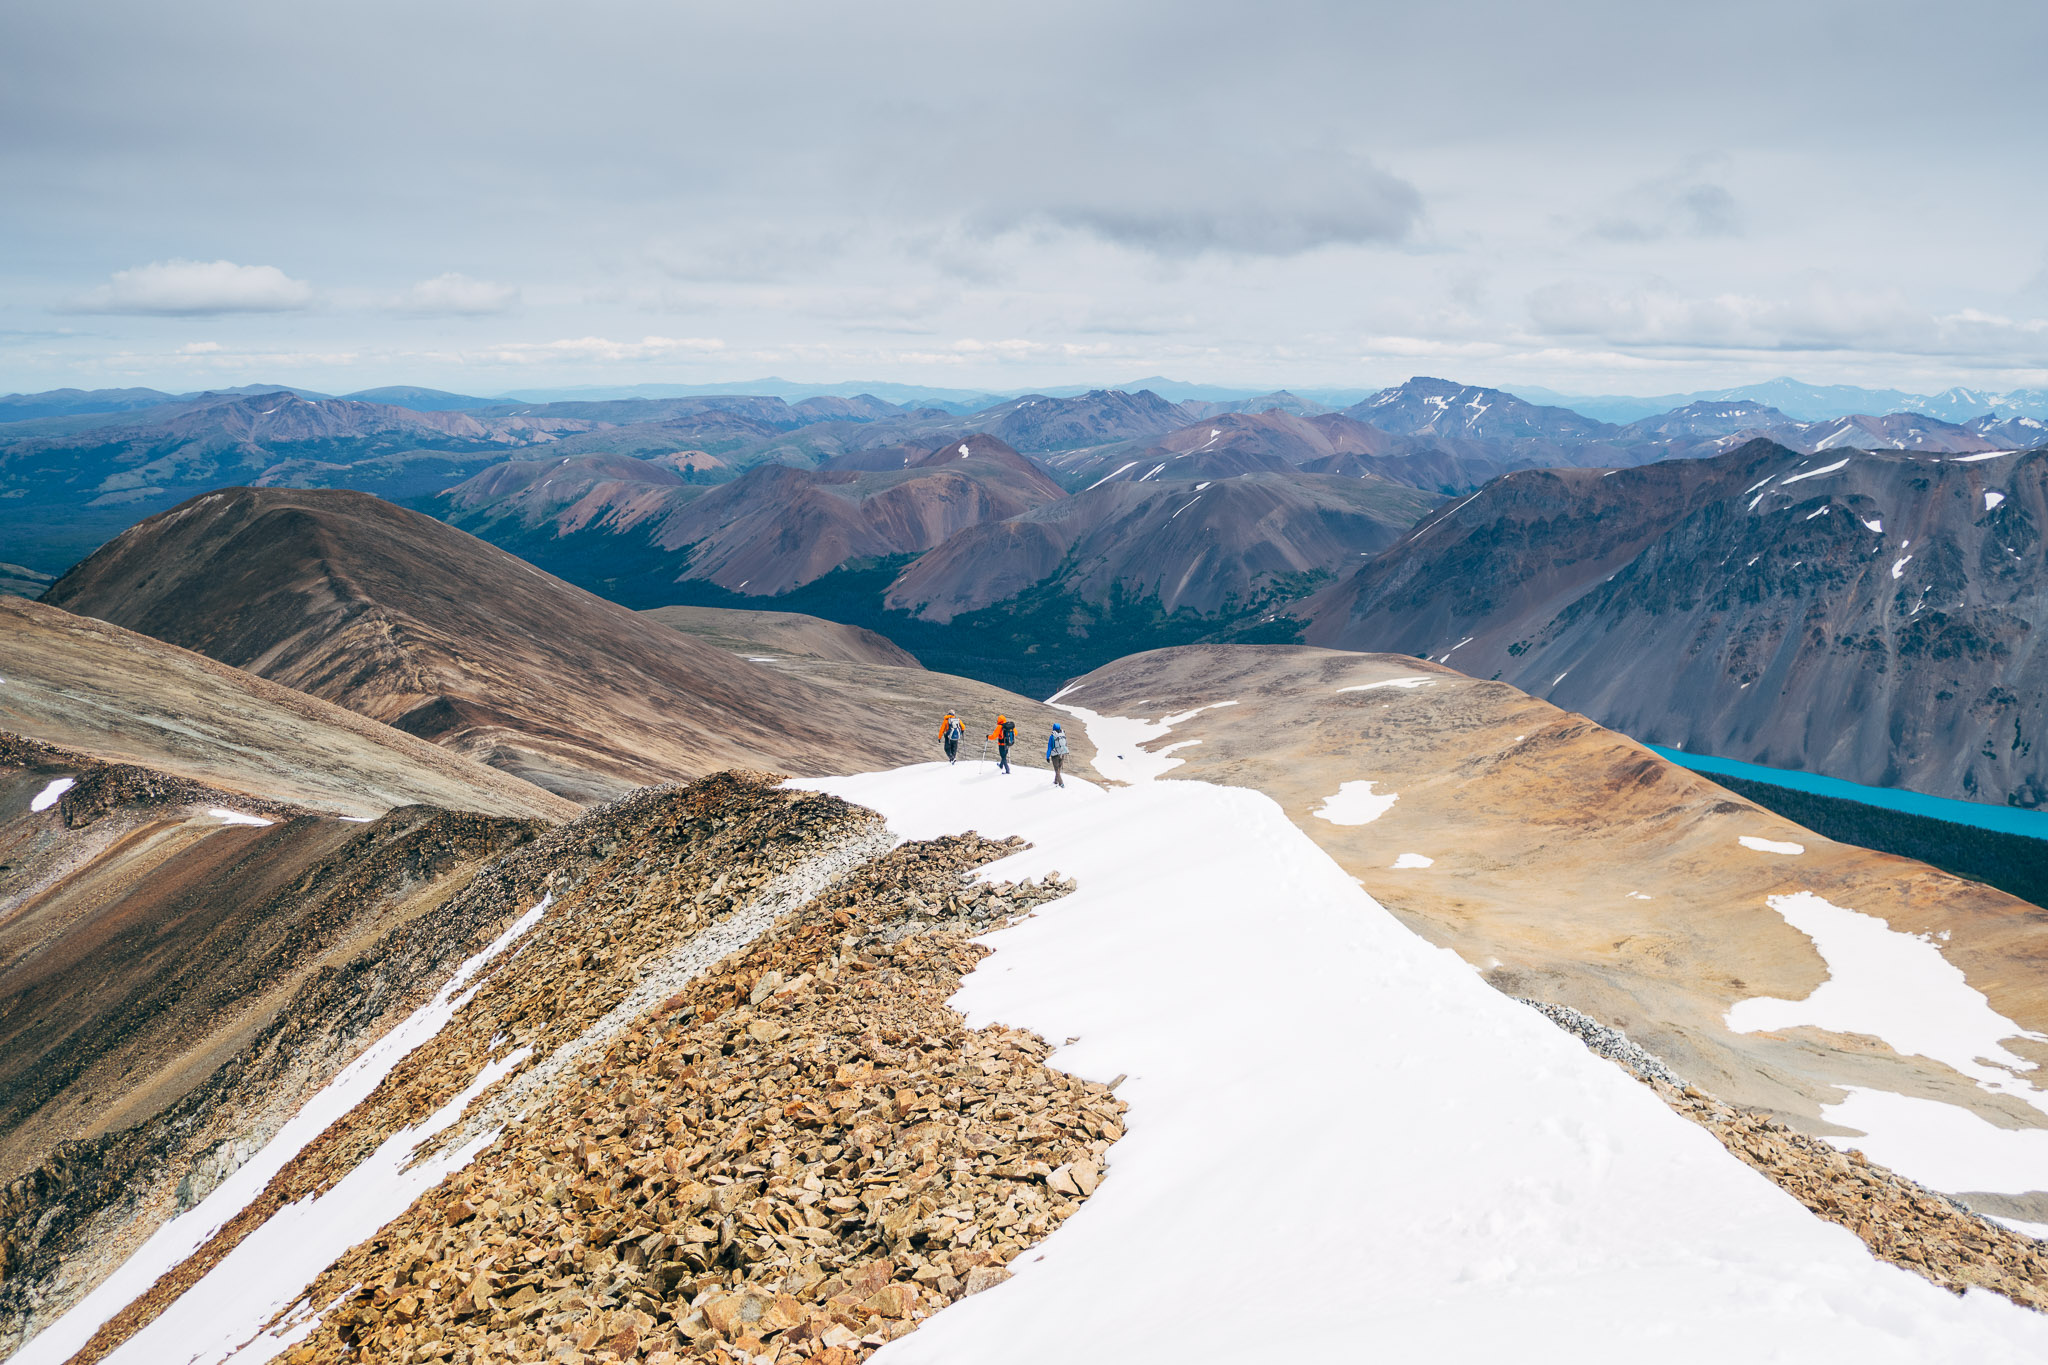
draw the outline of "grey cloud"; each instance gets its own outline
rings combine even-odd
[[[1643,184],[1622,198],[1620,205],[1594,221],[1587,232],[1595,238],[1620,243],[1648,243],[1676,237],[1703,238],[1732,237],[1743,233],[1743,219],[1735,196],[1722,184],[1679,177]]]
[[[1216,251],[1256,255],[1291,255],[1329,246],[1397,244],[1412,237],[1423,214],[1423,197],[1412,184],[1371,166],[1358,166],[1330,176],[1310,175],[1290,184],[1257,186],[1259,193],[1247,196],[1237,187],[1214,186],[1149,202],[1120,202],[1110,199],[1050,206],[1041,211],[1045,220],[1084,230],[1120,244],[1174,257]]]
[[[2038,52],[2048,45],[2048,8],[2033,0],[1961,0],[1941,15],[1902,0],[1731,0],[1719,7],[1455,0],[1432,6],[1278,0],[1256,13],[1221,0],[749,6],[622,0],[572,10],[540,0],[385,0],[281,8],[254,0],[76,0],[0,7],[0,128],[0,329],[29,329],[64,307],[104,311],[106,327],[47,361],[10,361],[0,386],[64,382],[73,355],[144,368],[185,338],[176,318],[213,315],[222,344],[259,356],[289,327],[295,355],[397,355],[427,331],[402,314],[467,319],[437,381],[460,388],[466,354],[513,354],[531,372],[600,380],[603,364],[734,364],[747,345],[818,357],[846,355],[842,333],[881,321],[943,338],[1008,337],[1032,344],[967,352],[903,345],[906,372],[938,355],[979,384],[1073,382],[1091,353],[1066,346],[1106,319],[1163,319],[1150,366],[1198,352],[1219,370],[1261,353],[1300,361],[1285,382],[1365,383],[1353,329],[1389,316],[1414,354],[1483,340],[1542,365],[1610,364],[1613,347],[1785,344],[1891,347],[1916,334],[2011,340],[2006,366],[2041,364],[2026,324],[1944,324],[1929,319],[2034,311],[2048,186],[2015,170],[2039,159]],[[1969,69],[1967,100],[1859,100],[1816,71]],[[725,352],[548,340],[640,336],[650,307],[690,317],[655,329],[728,339]],[[1789,272],[1819,261],[1875,306],[1767,302],[1800,293]],[[1616,287],[1615,260],[1678,283],[1662,289]],[[171,279],[196,261],[277,279]],[[905,301],[901,309],[834,306],[848,289]],[[1458,270],[1417,269],[1423,244]],[[303,372],[297,382],[335,388],[350,377]]]

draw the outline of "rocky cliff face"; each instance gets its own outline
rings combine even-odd
[[[2035,748],[2047,720],[2048,662],[2038,639],[2048,599],[2041,527],[2048,523],[2048,453],[1942,456],[1836,450],[1806,456],[1759,441],[1713,460],[1665,463],[1611,473],[1551,469],[1510,474],[1416,528],[1405,541],[1305,608],[1309,641],[1429,656],[1480,677],[1498,677],[1639,737],[1724,756],[1959,797],[2034,806],[2048,799],[2048,750]]]

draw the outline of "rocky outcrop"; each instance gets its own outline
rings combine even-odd
[[[227,826],[205,812],[222,794],[148,770],[98,766],[39,819],[57,831],[49,846],[34,848],[12,827],[0,839],[7,891],[0,927],[0,1289],[0,1348],[65,1309],[168,1218],[198,1202],[270,1137],[301,1102],[414,1005],[459,959],[476,924],[450,897],[486,864],[536,836],[537,823],[412,806],[359,825],[267,805],[269,827]]]

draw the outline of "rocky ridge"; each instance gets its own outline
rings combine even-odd
[[[78,1359],[95,1361],[150,1322],[277,1208],[330,1187],[392,1133],[415,1124],[466,1088],[490,1058],[529,1054],[536,1059],[483,1094],[450,1144],[492,1117],[526,1074],[550,1073],[519,1097],[528,1117],[329,1276],[371,1268],[398,1293],[370,1292],[336,1309],[296,1359],[532,1359],[542,1339],[572,1346],[598,1324],[612,1345],[631,1327],[633,1358],[775,1335],[850,1359],[945,1299],[992,1281],[996,1250],[1042,1236],[1098,1178],[1100,1152],[1122,1129],[1106,1089],[1044,1074],[1042,1042],[999,1032],[968,1034],[942,1004],[977,953],[965,936],[1063,890],[1058,884],[992,890],[962,885],[961,872],[1009,850],[979,839],[906,847],[874,861],[892,842],[874,815],[818,794],[779,791],[761,776],[718,774],[685,788],[651,788],[550,832],[496,863],[450,903],[487,937],[548,896],[541,920],[483,972],[475,994],[434,1038],[400,1062],[373,1093],[297,1156],[237,1219],[99,1332]],[[662,965],[805,888],[802,909],[723,964],[658,1000],[647,999]],[[436,1318],[410,1288],[417,1230],[434,1248]],[[564,1237],[535,1258],[504,1253],[507,1239],[547,1226]],[[818,1307],[801,1334],[779,1294]],[[752,1183],[750,1199],[714,1206],[712,1192]],[[778,1182],[769,1175],[801,1155],[806,1175]],[[531,1304],[556,1293],[538,1338]],[[541,1269],[562,1284],[500,1283]],[[957,1097],[970,1123],[938,1125]],[[775,1208],[776,1199],[816,1213],[826,1226]],[[984,1204],[931,1241],[939,1220]],[[485,1293],[454,1309],[486,1269]],[[579,1248],[572,1265],[550,1256],[559,1245]],[[412,1257],[394,1277],[394,1247]],[[851,872],[841,891],[810,899]]]
[[[1048,1071],[1043,1040],[1002,1027],[970,1032],[944,1002],[984,950],[968,938],[1067,889],[1056,880],[992,888],[963,883],[963,874],[1014,847],[972,836],[898,848],[660,1007],[536,1111],[523,1130],[335,1266],[309,1293],[313,1303],[348,1296],[286,1360],[773,1359],[859,1360],[942,1306],[1007,1278],[1004,1264],[1060,1223],[1100,1181],[1102,1153],[1121,1132],[1121,1107],[1106,1089]]]

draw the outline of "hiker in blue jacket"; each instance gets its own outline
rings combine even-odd
[[[1064,787],[1062,772],[1064,761],[1068,751],[1066,738],[1060,724],[1054,723],[1048,738],[1046,756],[1054,775],[1054,786]]]

